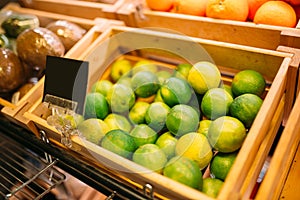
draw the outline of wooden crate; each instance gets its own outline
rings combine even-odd
[[[62,19],[70,21],[75,23],[86,29],[87,31],[83,38],[76,43],[63,57],[70,58],[79,57],[84,50],[93,42],[110,23],[115,24],[122,24],[120,21],[110,20],[99,18],[92,20],[63,15],[31,9],[21,7],[15,3],[10,3],[2,9],[25,14],[32,14],[37,16],[40,22],[40,26],[43,27],[49,23],[56,20]],[[39,80],[39,81],[32,89],[15,104],[10,103],[6,100],[0,98],[0,104],[4,106],[1,110],[1,113],[5,115],[8,119],[19,125],[36,133],[38,132],[34,124],[29,120],[23,116],[23,113],[29,109],[32,105],[35,102],[42,96],[44,87],[44,77]]]
[[[65,14],[82,18],[93,19],[97,17],[112,19],[117,19],[116,11],[124,4],[128,1],[127,0],[101,1],[103,2],[98,1],[98,2],[91,0],[62,0],[64,1],[58,0],[30,0],[32,1],[21,0],[23,6],[29,8],[51,12],[62,14]]]
[[[118,16],[118,19],[124,21],[127,26],[136,27],[151,27],[167,29],[178,32],[180,34],[184,34],[189,36],[215,40],[244,45],[275,50],[280,45],[300,48],[300,30],[295,28],[289,28],[277,26],[258,24],[251,22],[244,22],[229,20],[223,20],[197,16],[167,12],[151,11],[143,0],[141,1],[131,1],[131,3],[124,4],[117,12]],[[298,26],[300,26],[300,22],[299,20]],[[139,4],[136,2],[143,2]]]
[[[190,37],[144,29],[138,29],[126,27],[116,27],[111,28],[100,35],[80,59],[89,61],[90,70],[88,88],[96,81],[103,77],[107,71],[109,64],[127,52],[131,55],[166,63],[176,63],[183,60],[187,60],[193,63],[197,61],[209,58],[213,60],[219,68],[223,77],[230,81],[235,73],[244,69],[253,69],[262,73],[271,86],[268,91],[263,104],[253,124],[230,172],[217,199],[238,199],[244,195],[242,188],[250,190],[254,187],[251,181],[244,180],[256,180],[262,167],[262,163],[266,158],[280,125],[281,125],[286,104],[294,99],[286,98],[290,88],[286,86],[296,84],[296,78],[289,77],[290,71],[294,72],[296,67],[292,66],[293,58],[293,54],[233,44],[222,42]],[[71,150],[88,159],[97,166],[110,169],[117,175],[124,177],[128,182],[137,184],[142,187],[146,184],[151,184],[154,188],[155,195],[159,198],[182,199],[213,199],[200,192],[190,188],[154,172],[144,173],[135,173],[139,170],[145,170],[145,169],[129,160],[123,158],[77,136],[72,137],[72,145]],[[34,122],[39,129],[45,131],[52,142],[56,144],[60,145],[61,135],[54,127],[48,125],[44,117],[50,110],[41,98],[23,115]],[[257,152],[262,152],[258,157]],[[169,50],[164,52],[160,49]],[[195,54],[191,53],[191,48]],[[248,174],[251,169],[252,173]]]

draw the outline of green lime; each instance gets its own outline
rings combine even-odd
[[[218,152],[213,158],[210,165],[210,171],[213,176],[224,181],[232,166],[234,162],[237,155],[237,152],[227,153]]]
[[[176,72],[179,72],[177,73],[176,73],[176,77],[187,79],[188,77],[188,76],[190,69],[194,66],[188,63],[181,63],[177,65]],[[179,75],[181,76],[178,76]]]
[[[221,190],[224,183],[224,182],[218,179],[214,178],[207,178],[203,179],[203,185],[202,192],[207,195],[214,198],[218,198],[217,197],[220,191]]]
[[[171,158],[167,163],[163,171],[163,175],[176,181],[196,189],[201,190],[202,188],[203,179],[202,177],[202,173],[199,167],[196,162],[186,157],[181,156],[178,156]]]
[[[131,131],[132,127],[131,124],[125,116],[119,114],[113,113],[109,113],[104,120],[104,122],[108,125],[109,129],[109,130],[120,129],[128,132]]]
[[[161,86],[165,81],[166,80],[172,76],[172,74],[168,71],[162,70],[156,73],[156,74],[158,78],[158,79]]]
[[[203,94],[208,90],[212,88],[216,88],[219,86],[221,79],[221,75],[219,70],[216,65],[210,62],[205,61],[201,61],[193,65],[193,66],[190,70],[188,76],[188,81],[190,84],[198,94]]]
[[[142,59],[144,60],[140,60],[134,64],[132,71],[132,73],[133,75],[141,71],[148,71],[154,73],[155,73],[159,70],[158,69],[157,65],[149,60]]]
[[[195,132],[191,132],[184,135],[178,139],[175,149],[176,155],[183,156],[187,157],[197,162],[201,170],[205,168],[210,162],[213,156],[212,149],[206,137],[202,134],[200,134]]]
[[[85,139],[93,143],[98,144],[99,144],[100,141],[105,135],[108,131],[109,129],[107,125],[103,120],[95,118],[89,118],[91,119],[87,119],[80,123],[77,128]]]
[[[111,81],[107,80],[101,80],[97,81],[97,82],[93,84],[91,91],[92,92],[96,92],[100,93],[104,96],[108,95],[107,94],[107,92],[113,85],[113,83]]]
[[[156,94],[155,99],[154,97],[154,102],[164,102],[163,98],[162,100],[160,89],[159,89]]]
[[[85,118],[95,118],[104,119],[107,115],[109,112],[109,107],[108,103],[106,99],[102,94],[95,92],[87,94],[86,99],[84,115]]]
[[[187,104],[190,100],[192,96],[192,89],[188,83],[188,82],[182,79],[174,77],[170,77],[172,78],[167,79],[161,87],[160,89],[160,93],[163,100],[168,106],[173,107],[174,105],[181,104]]]
[[[209,127],[212,121],[210,120],[201,120],[199,123],[199,127],[197,131],[197,132],[206,136],[208,135],[208,133]]]
[[[227,115],[229,111],[230,106],[233,101],[233,99],[231,95],[224,89],[220,88],[213,88],[208,90],[205,94],[202,99],[201,105],[201,109],[204,115],[208,118],[213,120],[219,117]]]
[[[157,76],[153,73],[149,71],[141,71],[135,74],[134,74],[131,80],[131,84],[132,88],[137,96],[140,97],[145,98],[153,95],[156,94],[156,93],[160,87],[160,84]]]
[[[198,127],[199,123],[199,116],[196,110],[190,106],[182,104],[181,104],[174,106],[167,115],[166,124],[167,127],[170,132],[177,137],[179,137],[187,133],[196,131]]]
[[[155,144],[157,145],[163,150],[167,157],[169,159],[174,156],[175,156],[175,147],[177,142],[177,138],[175,138],[170,132],[166,132],[164,133],[158,137]]]
[[[129,134],[128,132],[118,129],[117,129],[109,131],[106,135],[105,135],[101,141],[101,146],[106,149],[123,157],[127,158],[131,158],[132,155],[136,148],[136,146],[134,140]]]
[[[119,59],[121,60],[117,60],[111,65],[110,72],[110,76],[113,82],[115,83],[124,75],[130,72],[132,66],[130,61],[125,59]]]
[[[129,112],[129,118],[133,124],[144,124],[146,123],[145,116],[146,112],[150,105],[149,103],[141,101],[137,101],[133,106]]]
[[[264,78],[259,72],[252,70],[244,70],[239,72],[234,76],[234,77],[232,81],[232,86],[231,84],[232,91],[235,96],[238,96],[242,94],[249,93],[255,94],[259,96],[261,96],[265,90],[266,82]]]
[[[167,116],[170,110],[170,107],[166,104],[162,102],[154,102],[153,104],[152,102],[146,112],[145,117],[146,122],[148,125],[149,126],[156,131],[160,131],[161,130],[165,127],[166,121]]]
[[[227,153],[233,152],[239,149],[242,145],[246,136],[246,130],[242,122],[237,119],[233,117],[228,116],[224,116],[212,121],[212,122],[209,128],[207,137],[210,143],[213,147],[215,149],[218,151],[222,152]]]
[[[134,152],[132,160],[136,163],[137,163],[149,169],[157,172],[158,173],[162,173],[162,171],[164,167],[167,162],[167,158],[165,154],[157,145],[153,144],[146,144],[141,146]]]
[[[263,100],[258,96],[254,94],[244,94],[235,98],[233,102],[230,107],[230,115],[240,120],[244,124],[246,128],[250,128],[263,102]]]
[[[223,84],[222,87],[224,89],[234,98],[234,96],[232,92],[231,86],[226,84]]]
[[[135,126],[130,133],[130,134],[134,140],[137,147],[141,146],[145,144],[151,143],[155,143],[156,140],[158,136],[156,132],[148,126],[145,124],[140,124],[136,126]]]
[[[124,76],[120,77],[120,78],[117,82],[117,84],[122,84],[126,86],[131,88],[131,77],[127,76]]]

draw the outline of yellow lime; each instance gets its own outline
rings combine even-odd
[[[161,96],[161,94],[160,89],[159,89],[156,94],[154,100],[154,102],[164,102]]]
[[[104,120],[104,122],[108,125],[109,129],[109,130],[120,129],[128,132],[131,131],[132,127],[131,124],[125,116],[119,114],[113,113],[109,113]]]
[[[258,96],[254,94],[244,94],[235,98],[233,102],[230,107],[230,115],[240,120],[244,124],[246,128],[250,128],[263,102],[263,100]]]
[[[203,185],[202,192],[207,195],[214,198],[218,198],[217,197],[220,191],[221,190],[224,183],[224,182],[218,179],[214,178],[207,178],[203,179]]]
[[[118,81],[120,78],[121,77],[126,74],[129,73],[132,67],[131,62],[129,60],[123,59],[119,59],[121,60],[117,60],[111,65],[110,72],[110,76],[112,80],[114,83]]]
[[[148,126],[145,124],[140,124],[136,126],[135,126],[130,133],[130,134],[134,140],[137,147],[144,145],[144,144],[155,143],[156,140],[158,136],[156,132]]]
[[[175,149],[176,155],[183,156],[187,157],[197,162],[201,170],[205,168],[210,162],[213,156],[212,149],[206,137],[202,134],[200,134],[195,132],[191,132],[184,135],[178,139]]]
[[[141,71],[135,74],[134,74],[131,80],[131,84],[132,88],[137,96],[140,97],[145,98],[153,95],[156,94],[156,93],[160,87],[160,84],[157,76],[153,73],[149,71]]]
[[[230,106],[233,101],[233,99],[231,95],[224,89],[220,88],[212,88],[207,91],[203,97],[201,104],[201,109],[204,115],[208,118],[213,120],[219,117],[227,115],[229,111]]]
[[[167,163],[163,171],[163,175],[172,179],[176,181],[196,189],[201,190],[202,188],[203,179],[202,177],[202,173],[199,167],[196,162],[189,158],[181,156],[177,156],[172,158],[167,162]]]
[[[239,149],[242,145],[246,136],[246,130],[242,122],[237,119],[233,117],[228,116],[224,116],[212,121],[212,122],[209,128],[208,135],[208,139],[213,148],[221,152],[228,153],[233,152]]]
[[[154,102],[153,104],[152,102],[146,112],[145,116],[145,120],[148,125],[149,126],[156,131],[160,131],[165,128],[166,120],[168,114],[170,110],[170,107],[166,104],[162,102]]]
[[[150,105],[149,103],[141,101],[137,101],[133,106],[129,112],[129,118],[133,124],[142,124],[146,123],[145,119],[145,115],[147,110]]]
[[[104,119],[107,115],[109,112],[109,107],[108,103],[106,99],[101,93],[94,92],[92,93],[87,94],[86,99],[84,115],[85,118],[95,118]]]
[[[242,94],[249,93],[255,94],[259,96],[261,96],[265,90],[266,82],[263,76],[258,72],[254,70],[245,70],[241,71],[234,76],[231,87],[232,87],[232,91],[235,96],[238,96]]]
[[[216,65],[210,62],[205,61],[201,61],[193,65],[193,66],[190,70],[188,76],[188,81],[195,91],[200,94],[204,94],[208,89],[215,88],[219,86],[221,79],[221,75],[219,70]]]
[[[177,142],[177,138],[175,138],[170,132],[166,132],[164,133],[158,137],[155,144],[157,145],[163,150],[167,157],[169,159],[174,156],[175,156],[175,147]]]
[[[117,129],[109,131],[106,135],[105,135],[101,141],[101,146],[106,149],[123,157],[127,158],[131,158],[132,155],[136,148],[136,147],[135,143],[133,139],[129,134],[128,132],[118,129]]]
[[[199,127],[197,131],[197,132],[206,136],[207,136],[209,128],[209,127],[212,121],[210,120],[201,120],[199,123]]]
[[[91,91],[92,92],[96,92],[100,93],[105,96],[107,95],[107,91],[113,86],[113,83],[111,81],[107,80],[101,80],[97,81],[97,82],[93,84]]]

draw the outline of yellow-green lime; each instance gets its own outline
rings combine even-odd
[[[113,85],[113,83],[111,81],[107,80],[100,80],[95,83],[93,85],[91,89],[91,92],[96,92],[100,93],[104,96],[108,95],[107,94],[107,92]]]
[[[259,96],[261,96],[265,90],[266,82],[263,76],[258,72],[254,70],[244,70],[239,72],[234,76],[234,77],[232,81],[232,86],[231,84],[233,94],[236,96],[238,96],[242,94],[249,93],[255,94]]]
[[[211,147],[206,137],[202,134],[200,134],[195,132],[191,132],[184,135],[178,139],[175,149],[176,155],[180,156],[184,156],[189,158],[197,162],[201,170],[205,168],[210,162],[213,156],[212,148]]]
[[[149,103],[142,101],[137,101],[133,106],[129,112],[129,117],[130,121],[134,124],[144,124],[146,123],[145,116],[146,112],[150,105]]]
[[[148,125],[149,126],[156,131],[160,131],[165,128],[166,123],[166,119],[168,114],[170,110],[170,107],[166,104],[162,102],[154,102],[152,103],[151,103],[146,112],[145,116],[145,120]]]
[[[141,71],[135,74],[134,74],[131,80],[131,84],[132,88],[137,96],[140,97],[145,98],[153,95],[156,94],[156,93],[160,87],[160,83],[157,76],[153,73],[149,71]]]
[[[234,99],[234,96],[231,89],[231,86],[226,84],[222,84],[221,88],[225,89]]]
[[[121,84],[114,84],[112,88],[108,91],[106,99],[107,99],[107,101],[110,106],[111,112],[116,113],[120,113],[129,112],[129,111],[134,104],[135,102],[135,95],[132,89],[129,87],[125,85]]]
[[[246,136],[246,129],[242,122],[235,118],[230,116],[224,116],[212,121],[212,122],[209,128],[208,135],[207,137],[212,147],[216,150],[221,152],[228,153],[233,152],[239,149],[242,145]]]
[[[115,83],[124,75],[128,73],[130,73],[132,66],[130,61],[126,59],[119,59],[121,60],[117,60],[111,65],[110,72],[110,76],[113,82]]]
[[[91,119],[87,119],[80,123],[77,128],[85,139],[93,143],[98,144],[99,144],[100,141],[105,135],[109,130],[109,128],[105,122],[103,120],[95,118],[89,118]]]
[[[190,100],[192,96],[192,89],[186,80],[174,77],[170,77],[169,79],[165,80],[164,84],[161,85],[160,92],[161,96],[163,100],[168,106],[173,107],[174,105],[181,104],[187,104]]]
[[[167,162],[167,157],[163,151],[155,144],[147,144],[140,146],[134,153],[132,159],[134,162],[139,164],[145,167],[158,173],[162,173],[164,167]]]
[[[125,116],[115,113],[109,113],[104,120],[104,122],[108,125],[109,129],[109,130],[120,129],[128,132],[131,131],[132,127],[131,123],[128,120]]]
[[[203,182],[202,173],[199,167],[196,162],[189,158],[181,156],[177,156],[172,158],[167,162],[167,163],[163,171],[163,175],[172,179],[176,181],[201,191]]]
[[[209,89],[218,87],[220,83],[221,79],[221,75],[219,70],[216,65],[210,62],[206,61],[201,61],[197,63],[193,65],[193,66],[190,70],[188,76],[188,81],[195,91],[200,94],[204,94]]]
[[[160,85],[162,85],[165,81],[166,80],[172,76],[172,75],[169,71],[163,70],[159,71],[156,73],[156,74],[158,78]]]
[[[101,141],[101,146],[106,149],[123,157],[127,158],[131,158],[132,155],[136,148],[136,147],[135,143],[133,139],[129,134],[129,133],[120,129],[115,129],[110,131],[103,137],[103,138]]]
[[[215,178],[207,178],[203,179],[203,185],[202,192],[207,195],[213,198],[217,198],[218,195],[221,190],[224,183],[223,181]]]
[[[208,133],[209,127],[212,121],[210,120],[201,120],[199,123],[199,127],[197,131],[197,132],[206,136],[208,135]]]
[[[149,60],[142,59],[144,60],[140,60],[133,65],[132,71],[132,75],[133,75],[141,71],[149,71],[153,73],[155,73],[159,70],[158,69],[157,65]]]
[[[182,63],[178,64],[175,72],[178,72],[174,75],[176,75],[176,77],[187,79],[188,77],[189,72],[193,65],[189,63]]]
[[[171,133],[177,137],[179,137],[187,133],[196,131],[198,127],[199,123],[199,116],[197,112],[193,107],[184,104],[180,104],[173,107],[172,107],[167,116],[166,123],[167,128]]]
[[[158,136],[157,132],[156,132],[148,126],[145,124],[140,124],[136,126],[131,130],[130,134],[134,140],[137,147],[144,145],[144,144],[155,143],[156,140]]]
[[[120,77],[120,78],[117,82],[117,84],[122,84],[126,86],[131,88],[131,77],[127,76],[124,76]]]
[[[155,144],[159,146],[164,152],[169,160],[171,158],[174,156],[175,156],[175,147],[177,142],[177,138],[175,138],[170,132],[166,132],[164,133],[158,137]]]
[[[244,124],[246,128],[250,128],[257,114],[258,113],[263,102],[263,100],[258,96],[254,94],[242,94],[234,99],[234,100],[230,107],[230,115],[240,120]]]
[[[96,118],[103,119],[108,115],[109,111],[109,107],[108,103],[106,99],[102,94],[97,92],[93,92],[86,95],[86,99],[85,106],[84,116],[86,119],[89,118]]]
[[[220,179],[224,181],[232,166],[236,158],[238,152],[226,153],[218,152],[213,158],[210,165],[210,171],[212,175],[216,178]]]
[[[160,89],[159,89],[156,94],[154,100],[154,102],[164,102],[163,98],[162,100]]]
[[[227,115],[229,112],[230,106],[233,101],[232,97],[225,89],[221,88],[213,88],[208,90],[205,94],[202,99],[201,105],[201,109],[204,115],[208,118],[213,120],[219,117]]]

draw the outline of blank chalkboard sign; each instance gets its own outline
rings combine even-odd
[[[47,56],[46,62],[45,79],[43,98],[43,100],[55,105],[69,109],[73,110],[79,114],[83,114],[86,95],[87,86],[88,78],[88,62],[84,61],[66,58],[60,57],[51,56]]]

